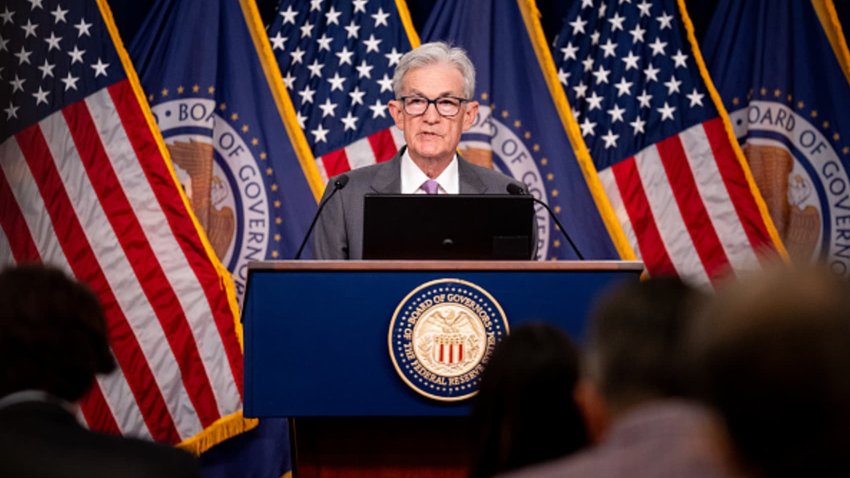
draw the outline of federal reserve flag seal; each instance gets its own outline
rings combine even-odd
[[[443,401],[453,401],[465,399],[476,393],[482,372],[495,347],[509,332],[507,319],[499,303],[484,289],[468,281],[446,278],[425,283],[410,292],[400,303],[393,314],[388,337],[389,352],[394,366],[403,381],[417,392],[432,399]]]
[[[254,2],[209,2],[209,8],[199,8],[200,4],[170,0],[158,2],[131,45],[130,52],[156,122],[172,161],[173,171],[188,199],[198,225],[205,231],[211,251],[232,274],[238,299],[241,303],[247,281],[248,264],[253,261],[285,259],[294,256],[315,212],[323,183],[293,111]]]

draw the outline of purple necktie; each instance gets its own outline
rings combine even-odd
[[[436,180],[428,179],[421,185],[421,189],[425,191],[428,194],[437,194],[439,186],[439,184]]]

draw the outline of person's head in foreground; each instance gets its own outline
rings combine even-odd
[[[496,348],[482,375],[479,391],[473,402],[473,419],[478,435],[477,454],[474,459],[471,476],[484,477],[564,456],[586,445],[587,437],[585,426],[574,397],[579,370],[578,351],[567,335],[555,326],[539,323],[518,326]]]
[[[729,284],[720,291],[701,317],[693,333],[694,357],[702,381],[701,394],[722,416],[736,462],[745,473],[752,476],[850,476],[850,322],[850,282],[825,268],[788,268],[771,269]]]

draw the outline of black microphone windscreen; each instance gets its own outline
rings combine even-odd
[[[349,178],[346,174],[342,174],[335,180],[334,185],[336,189],[340,189],[344,188],[347,184],[349,180]]]
[[[509,183],[506,187],[507,192],[512,195],[525,195],[526,193],[523,187],[519,185],[516,183]]]

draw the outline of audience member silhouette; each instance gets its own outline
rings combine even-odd
[[[702,381],[701,393],[721,414],[735,458],[742,472],[755,477],[850,476],[850,282],[826,269],[811,268],[803,269],[782,268],[769,270],[722,288],[698,321],[692,333],[695,362]]]
[[[583,420],[574,398],[579,371],[577,350],[567,335],[556,327],[544,324],[530,324],[518,327],[497,346],[483,373],[478,394],[474,399],[472,417],[478,436],[477,450],[470,476],[477,478],[490,477],[502,472],[561,457],[577,450],[587,444],[587,436]]]
[[[595,446],[563,459],[523,470],[511,476],[557,477],[572,476],[587,478],[606,477],[717,477],[727,475],[723,454],[711,438],[714,428],[713,418],[706,408],[683,398],[688,390],[687,371],[683,365],[688,328],[701,295],[678,279],[659,278],[645,281],[624,283],[603,295],[591,314],[589,337],[584,359],[584,378],[580,387],[581,402]]]
[[[106,325],[101,307],[96,298],[86,287],[72,280],[59,270],[40,265],[25,265],[0,272],[0,476],[21,478],[122,477],[199,477],[198,465],[192,456],[178,449],[141,440],[124,438],[92,432],[80,425],[74,415],[76,404],[94,384],[95,375],[108,373],[116,367],[108,345]]]

